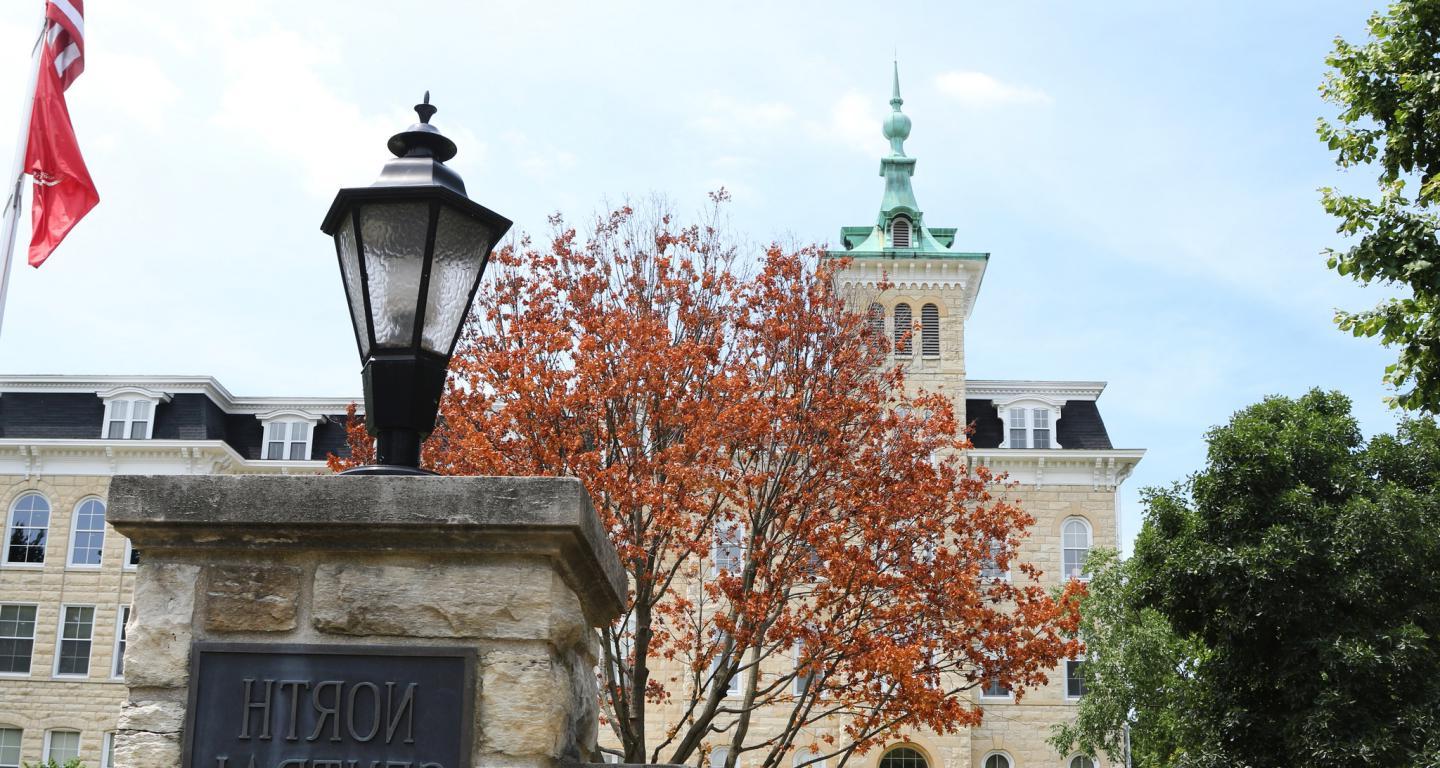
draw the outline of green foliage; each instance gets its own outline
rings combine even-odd
[[[62,764],[57,763],[53,758],[41,763],[23,763],[23,768],[86,768],[85,764],[77,758],[73,758]]]
[[[1440,492],[1440,430],[1432,420],[1407,420],[1395,434],[1364,441],[1343,395],[1313,391],[1299,399],[1271,398],[1238,413],[1228,425],[1210,431],[1207,466],[1182,486],[1146,491],[1146,519],[1129,562],[1097,561],[1082,630],[1094,660],[1086,669],[1088,689],[1075,724],[1056,733],[1055,745],[1120,756],[1124,726],[1129,722],[1135,766],[1253,766],[1260,768],[1313,764],[1440,765]]]
[[[1378,198],[1342,194],[1333,188],[1321,189],[1324,210],[1341,220],[1336,231],[1355,240],[1346,251],[1327,250],[1328,267],[1363,284],[1377,283],[1409,290],[1407,295],[1383,301],[1374,310],[1336,313],[1336,324],[1358,337],[1378,337],[1383,344],[1398,348],[1397,362],[1387,367],[1384,379],[1398,390],[1393,404],[1430,413],[1440,412],[1440,324],[1434,312],[1440,302],[1440,222],[1435,207],[1440,198],[1440,54],[1440,0],[1400,0],[1369,20],[1370,39],[1358,47],[1338,38],[1327,63],[1331,67],[1320,89],[1322,96],[1340,109],[1336,123],[1319,120],[1318,132],[1342,168],[1378,166]]]

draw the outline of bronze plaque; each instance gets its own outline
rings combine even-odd
[[[470,648],[225,643],[197,642],[192,647],[192,669],[185,729],[185,768],[470,768],[476,652]]]

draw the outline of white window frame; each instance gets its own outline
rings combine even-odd
[[[325,416],[305,411],[287,409],[256,414],[262,425],[262,438],[260,446],[259,459],[263,461],[283,462],[312,461],[316,428],[325,420]],[[308,423],[304,442],[303,459],[289,459],[293,445],[299,442],[290,437],[289,432],[291,423]],[[275,428],[281,424],[286,424],[287,436],[282,442],[284,446],[281,459],[268,459],[269,448]]]
[[[1004,759],[1006,763],[1006,768],[1015,768],[1016,764],[1012,756],[1007,752],[1003,750],[993,750],[986,753],[980,763],[981,768],[989,768],[990,759],[997,756]]]
[[[997,702],[1011,702],[1014,698],[1014,693],[1013,689],[1007,687],[1004,694],[992,694],[987,691],[988,683],[992,679],[989,675],[982,679],[980,689],[980,698],[982,701]]]
[[[113,755],[115,732],[111,731],[103,732],[102,739],[102,747],[99,768],[114,768],[113,761]]]
[[[136,571],[138,568],[138,564],[132,562],[134,552],[133,543],[128,537],[122,537],[125,541],[125,545],[124,556],[122,562],[122,570],[129,571]]]
[[[94,650],[95,626],[97,615],[96,606],[92,604],[76,603],[63,603],[60,607],[57,626],[52,666],[52,678],[81,680],[89,678],[94,666]],[[87,656],[86,672],[82,674],[76,673],[60,673],[59,668],[62,658],[62,647],[65,640],[64,633],[66,614],[68,608],[89,608],[91,612],[90,624],[89,649]]]
[[[723,656],[723,645],[728,638],[728,634],[716,628],[717,638],[716,655],[711,660],[707,673],[707,682],[712,681],[717,677]],[[743,695],[743,662],[728,681],[728,685],[724,698],[737,697]],[[744,651],[736,647],[736,652],[743,655]]]
[[[793,647],[793,657],[792,662],[795,673],[792,683],[792,693],[796,696],[801,696],[805,694],[810,686],[814,684],[814,673],[804,673],[801,669],[801,661],[804,651],[804,642],[802,638],[796,638]],[[806,682],[803,686],[802,681]]]
[[[718,576],[722,569],[732,576],[739,575],[744,568],[747,551],[747,528],[741,521],[722,520],[715,522],[711,552],[711,576]],[[722,550],[732,550],[734,555],[726,554],[722,559]]]
[[[0,564],[8,568],[43,569],[48,559],[50,540],[50,532],[53,527],[55,512],[54,505],[47,495],[35,490],[29,490],[21,493],[12,500],[8,508],[4,533],[4,541],[0,543],[3,548],[3,554],[0,554]],[[47,521],[45,541],[42,547],[42,560],[38,562],[11,562],[10,557],[10,542],[14,525],[14,517],[21,500],[31,496],[37,496],[43,499],[49,509]]]
[[[827,758],[812,759],[814,753],[810,753],[807,749],[796,749],[792,756],[792,768],[827,768],[828,760]]]
[[[1011,582],[1011,571],[1008,567],[1002,571],[998,566],[998,561],[992,558],[998,548],[1003,550],[1005,542],[998,539],[991,539],[988,544],[988,548],[991,555],[983,561],[979,576],[981,580],[988,582],[994,578],[1006,583]],[[995,563],[995,568],[987,568],[986,563]]]
[[[1004,449],[1031,448],[1034,444],[1035,419],[1034,412],[1038,410],[1048,411],[1049,447],[1041,450],[1058,449],[1062,447],[1058,441],[1058,422],[1062,417],[1063,401],[1027,396],[1022,398],[1013,398],[1006,400],[994,400],[993,404],[1002,423],[1002,441],[998,447]],[[1025,446],[1012,445],[1011,432],[1012,409],[1022,410],[1024,414],[1024,425],[1017,425],[1016,429],[1025,429]]]
[[[13,679],[30,677],[33,673],[36,653],[36,637],[38,630],[40,613],[38,609],[38,603],[30,602],[14,602],[6,601],[0,605],[7,606],[30,607],[35,609],[36,613],[32,622],[30,662],[26,672],[0,672],[0,678]],[[5,639],[21,639],[19,636]]]
[[[1065,764],[1066,768],[1075,768],[1077,761],[1084,760],[1088,761],[1092,767],[1098,768],[1098,762],[1091,756],[1083,754],[1074,754],[1067,759]]]
[[[0,768],[19,768],[24,764],[23,755],[23,750],[24,728],[4,722],[0,722],[0,729],[17,731],[20,735],[20,744],[17,753],[17,762],[13,764],[0,764]]]
[[[715,746],[711,751],[707,762],[710,768],[724,768],[729,755],[729,746]]]
[[[104,412],[99,436],[103,439],[152,439],[158,406],[171,400],[171,396],[163,392],[136,387],[120,387],[96,393],[104,401]],[[146,423],[143,438],[131,437],[135,420],[133,403],[137,401],[148,402],[148,419]],[[119,438],[109,438],[109,431],[116,404],[122,401],[127,402],[125,419],[116,419],[124,422],[123,435]]]
[[[124,648],[128,643],[128,639],[125,635],[125,629],[132,607],[128,603],[117,606],[116,623],[112,648],[112,656],[110,668],[111,678],[115,680],[123,679],[123,671],[120,669],[123,661]]]
[[[74,507],[72,511],[70,530],[70,539],[67,543],[66,567],[72,569],[96,570],[103,567],[104,559],[104,545],[108,523],[108,506],[102,498],[92,495],[81,499]],[[100,558],[98,563],[79,563],[75,562],[76,544],[76,536],[81,508],[88,502],[98,502],[101,506],[102,520],[100,530]]]
[[[1093,528],[1086,518],[1078,516],[1069,516],[1062,522],[1060,531],[1062,560],[1061,564],[1062,578],[1066,580],[1075,579],[1086,583],[1091,579],[1091,574],[1084,572],[1073,574],[1065,571],[1066,552],[1075,548],[1067,546],[1066,531],[1073,523],[1078,523],[1083,527],[1086,539],[1085,556],[1081,560],[1081,568],[1083,568],[1084,560],[1088,559],[1089,554],[1094,548]]]
[[[53,729],[47,729],[44,734],[42,754],[42,763],[47,762],[52,759],[51,748],[52,750],[52,734],[59,733],[72,733],[76,734],[76,757],[83,753],[83,733],[77,730],[68,728],[57,728]],[[63,765],[64,761],[56,760],[57,764]]]
[[[1080,695],[1072,695],[1070,692],[1070,682],[1071,678],[1070,669],[1070,665],[1075,664],[1083,664],[1087,661],[1082,658],[1080,659],[1066,659],[1064,662],[1064,674],[1065,696],[1066,701],[1070,703],[1078,702],[1083,698],[1084,694],[1083,690]],[[1081,678],[1081,684],[1083,689],[1083,677]]]

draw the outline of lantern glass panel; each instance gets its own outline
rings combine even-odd
[[[443,355],[450,354],[454,341],[466,314],[472,290],[479,278],[484,258],[492,244],[492,231],[487,225],[446,205],[440,209],[426,307],[422,346],[425,350]]]
[[[367,204],[361,207],[359,217],[376,346],[380,348],[407,348],[413,345],[415,314],[418,303],[420,282],[425,256],[426,237],[429,219],[429,204],[425,202]]]
[[[362,359],[369,357],[369,336],[365,313],[362,279],[360,273],[358,256],[352,220],[347,216],[335,236],[347,298],[349,303],[356,336],[360,349]]]

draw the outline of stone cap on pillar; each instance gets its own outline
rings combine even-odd
[[[573,478],[523,477],[374,476],[188,476],[120,475],[111,479],[107,520],[142,552],[256,549],[306,551],[327,550],[420,555],[451,559],[502,554],[550,556],[581,600],[587,617],[595,624],[607,622],[622,612],[627,592],[627,576],[580,480]]]

